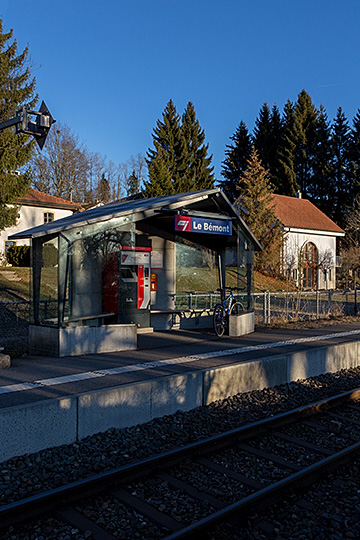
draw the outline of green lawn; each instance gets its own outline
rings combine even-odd
[[[0,267],[0,301],[30,300],[30,285],[31,273],[30,268],[16,267]],[[57,268],[52,267],[50,268],[43,268],[42,273],[41,296],[44,298],[52,298],[57,297]]]
[[[29,268],[0,267],[0,301],[28,300],[30,296],[30,277],[31,273]],[[194,268],[183,268],[177,274],[176,286],[178,291],[188,291],[207,292],[216,290],[218,287],[218,275],[216,267],[215,269],[192,267]],[[42,268],[42,278],[41,295],[44,299],[49,297],[54,298],[57,294],[57,268]],[[266,290],[273,292],[287,290],[287,286],[285,282],[278,279],[267,277],[255,272],[255,292],[260,292]],[[235,273],[230,269],[227,275],[227,285],[235,287],[237,286]],[[12,276],[19,279],[16,281],[8,278]]]

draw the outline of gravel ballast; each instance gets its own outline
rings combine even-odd
[[[45,450],[35,454],[13,458],[0,464],[0,505],[5,504],[43,490],[54,488],[91,475],[118,467],[134,459],[141,459],[175,447],[307,404],[360,386],[360,367],[258,391],[237,395],[188,412],[180,412],[154,420],[146,424],[120,430],[116,428],[87,438],[75,444]],[[288,502],[267,511],[264,518],[267,523],[266,532],[251,522],[247,527],[238,530],[223,528],[221,532],[214,533],[214,539],[229,538],[263,539],[262,538],[311,540],[353,538],[360,538],[360,462],[354,462],[353,466],[326,479],[307,492],[306,500],[311,502],[311,508],[301,508]],[[49,532],[39,531],[21,536],[14,530],[0,537],[7,540],[64,538],[81,540],[92,536],[81,534],[77,531],[57,532],[58,536],[53,536]],[[141,538],[138,527],[133,537],[128,525],[123,529],[129,532],[119,538]],[[264,468],[264,474],[269,475],[269,471]],[[158,537],[154,530],[154,538]]]

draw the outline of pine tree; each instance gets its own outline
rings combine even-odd
[[[333,166],[332,170],[331,187],[329,194],[331,198],[331,207],[329,216],[337,223],[341,226],[345,225],[347,215],[353,207],[355,194],[353,188],[353,179],[351,173],[350,146],[350,129],[346,118],[340,106],[333,124],[332,135]]]
[[[271,111],[267,103],[264,103],[255,122],[252,141],[254,146],[257,151],[262,164],[265,169],[269,170],[272,160],[272,139],[273,135],[272,130]]]
[[[293,130],[291,135],[295,144],[294,160],[297,182],[304,197],[307,197],[311,192],[311,186],[313,170],[313,162],[317,147],[317,124],[318,112],[314,106],[309,96],[304,89],[299,95],[294,111],[294,123]]]
[[[176,193],[176,188],[180,183],[178,167],[181,153],[181,132],[180,119],[175,106],[171,99],[165,108],[162,121],[158,120],[157,125],[153,132],[153,139],[154,149],[149,149],[147,156],[149,179],[145,184],[144,197],[152,197]]]
[[[181,120],[171,99],[163,112],[163,121],[158,121],[153,133],[154,148],[148,151],[147,158],[149,181],[145,183],[144,197],[150,197],[199,190],[212,188],[214,184],[213,168],[211,164],[212,156],[208,156],[208,147],[205,143],[205,135],[198,122],[193,104],[189,102]]]
[[[140,191],[140,181],[134,169],[132,173],[127,179],[126,187],[127,195],[128,197],[133,196],[139,193]]]
[[[284,145],[281,158],[281,162],[282,172],[281,176],[283,185],[291,192],[283,192],[285,195],[294,195],[299,188],[304,197],[310,196],[312,190],[311,185],[313,177],[313,171],[314,161],[317,149],[317,127],[318,111],[314,106],[309,95],[303,90],[299,95],[295,105],[292,109],[287,103],[287,115],[291,115],[284,119],[284,128],[285,132]]]
[[[280,260],[280,253],[282,241],[282,235],[281,224],[278,222],[274,212],[272,199],[273,193],[269,179],[269,173],[262,165],[257,151],[253,148],[248,162],[247,169],[243,174],[238,184],[240,194],[235,203],[240,213],[252,232],[263,247],[263,251],[256,254],[255,259],[255,266],[259,270],[277,274]]]
[[[353,119],[353,126],[350,133],[349,150],[349,165],[351,173],[353,187],[353,191],[355,196],[359,193],[360,183],[360,109],[358,109],[357,113]]]
[[[111,193],[109,181],[106,178],[104,172],[99,180],[98,185],[96,191],[96,198],[97,202],[101,202],[105,204],[109,202],[111,197]]]
[[[226,146],[225,154],[226,158],[223,162],[223,167],[221,173],[224,178],[224,180],[219,181],[219,185],[224,191],[232,203],[239,197],[238,184],[240,179],[247,168],[247,164],[252,150],[251,139],[246,124],[242,121],[241,121],[235,133],[230,138],[233,144]]]
[[[170,171],[167,165],[167,158],[165,150],[163,148],[159,148],[159,152],[148,163],[149,182],[144,181],[145,187],[143,195],[148,198],[160,196],[168,194],[173,194],[175,193]]]
[[[333,157],[331,135],[331,127],[324,107],[320,106],[319,114],[317,122],[317,148],[313,162],[313,175],[311,184],[309,187],[309,196],[316,206],[329,216],[332,214],[332,198],[333,186],[331,181],[332,177]]]
[[[253,136],[253,143],[259,154],[263,167],[269,172],[271,181],[275,188],[279,182],[277,180],[279,167],[279,158],[283,142],[283,132],[281,116],[276,104],[274,104],[271,110],[266,102],[262,108],[256,121]]]
[[[187,192],[197,190],[210,189],[214,187],[214,181],[213,168],[211,165],[212,156],[208,156],[209,145],[205,143],[205,133],[201,128],[197,119],[193,104],[189,102],[185,111],[182,117],[182,123],[181,130],[182,138],[181,155],[179,167],[181,174],[179,174],[179,184],[176,186],[177,192]]]
[[[27,163],[32,153],[34,142],[29,136],[16,134],[12,127],[0,132],[0,230],[15,224],[18,214],[18,207],[14,204],[18,198],[25,194],[30,184],[30,173],[20,171]],[[4,34],[2,21],[0,18],[0,123],[15,116],[17,110],[23,105],[27,104],[31,108],[35,105],[37,98],[35,94],[35,78],[31,78],[30,69],[28,65],[28,47],[21,54],[17,53],[17,40],[9,41],[13,39],[13,31]]]
[[[295,196],[295,195],[299,188],[297,181],[295,167],[295,150],[296,144],[292,136],[294,129],[294,105],[288,100],[284,108],[282,119],[282,143],[277,153],[278,159],[276,170],[273,180],[274,186],[274,191],[279,194],[290,196]]]

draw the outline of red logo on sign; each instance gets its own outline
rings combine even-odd
[[[191,217],[187,216],[176,215],[175,218],[175,231],[187,232],[191,232]]]

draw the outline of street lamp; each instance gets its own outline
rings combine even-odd
[[[15,117],[4,122],[0,123],[0,131],[12,126],[16,126],[16,133],[22,133],[31,135],[36,139],[38,146],[42,149],[51,126],[55,121],[53,118],[44,101],[42,101],[39,111],[34,111],[30,110],[28,105],[23,105],[16,113]],[[37,120],[33,121],[28,117],[35,114]]]

